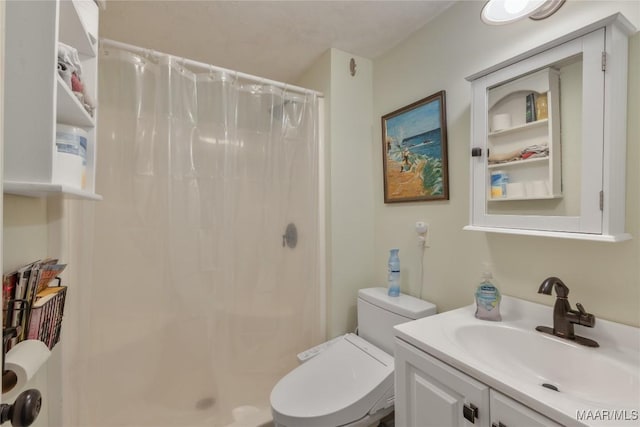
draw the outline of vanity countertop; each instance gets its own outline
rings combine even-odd
[[[640,329],[597,318],[594,329],[575,325],[575,334],[598,341],[600,348],[585,347],[574,342],[536,331],[537,325],[552,326],[554,310],[550,307],[503,295],[501,306],[502,321],[497,322],[475,319],[475,304],[395,326],[395,336],[471,376],[494,389],[565,425],[640,425]],[[547,384],[557,387],[558,391],[541,386]]]

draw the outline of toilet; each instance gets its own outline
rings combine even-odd
[[[349,333],[336,340],[316,356],[294,369],[281,379],[273,389],[270,397],[273,420],[276,427],[290,427],[369,426],[393,411],[394,397],[394,340],[393,325],[436,314],[436,306],[423,300],[402,294],[398,297],[388,297],[386,287],[359,289],[357,302],[358,334]]]

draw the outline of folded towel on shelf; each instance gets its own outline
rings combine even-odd
[[[522,150],[515,150],[515,151],[504,153],[497,153],[491,152],[489,156],[488,160],[490,164],[501,163],[517,160],[521,154]]]
[[[549,149],[548,145],[544,144],[539,144],[537,145],[533,145],[525,148],[522,152],[520,157],[524,160],[524,159],[541,157],[547,157],[549,154]]]
[[[490,153],[488,160],[489,164],[497,164],[510,162],[520,160],[524,160],[534,158],[545,157],[549,156],[549,148],[547,144],[535,144],[522,149],[504,153]]]

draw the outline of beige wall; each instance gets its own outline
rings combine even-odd
[[[326,176],[327,200],[326,207],[327,229],[327,261],[328,313],[327,336],[333,337],[354,329],[356,324],[356,314],[355,305],[358,289],[375,285],[373,271],[373,197],[372,154],[371,149],[373,112],[372,87],[372,62],[366,58],[358,57],[336,49],[330,49],[300,78],[297,84],[323,92],[325,96],[326,116]],[[352,77],[348,67],[352,57],[356,62],[356,74]],[[384,281],[377,281],[378,285],[384,285]]]
[[[462,231],[469,218],[470,85],[464,77],[620,10],[637,26],[640,20],[640,2],[591,1],[587,2],[567,2],[556,15],[544,21],[527,20],[504,26],[486,26],[478,19],[483,2],[459,2],[394,49],[374,61],[374,119],[440,90],[446,90],[448,142],[449,146],[450,201],[395,204],[383,204],[382,163],[380,156],[381,129],[374,125],[373,164],[374,168],[375,278],[384,281],[389,247],[400,247],[403,291],[418,295],[437,304],[440,312],[473,303],[473,292],[478,283],[483,261],[492,261],[497,283],[503,293],[551,305],[553,298],[536,293],[542,279],[553,275],[562,278],[571,290],[571,303],[580,302],[597,317],[640,326],[640,237],[638,220],[640,216],[639,177],[640,152],[637,142],[640,135],[638,121],[630,119],[628,129],[627,204],[627,231],[633,235],[633,240],[614,244]],[[631,41],[631,57],[629,75],[629,118],[639,118],[640,70],[640,36],[636,34]],[[431,223],[431,247],[426,250],[424,283],[420,284],[420,259],[413,228],[416,219]]]

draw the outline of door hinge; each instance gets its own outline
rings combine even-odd
[[[607,70],[606,69],[607,56],[605,51],[603,51],[602,54],[602,58],[601,62],[602,66],[602,70],[603,72]]]
[[[599,194],[599,206],[601,211],[603,211],[604,199],[604,192],[601,190]]]

